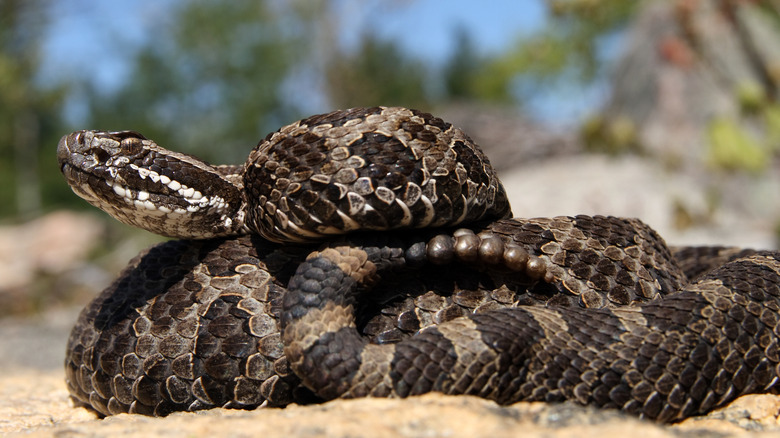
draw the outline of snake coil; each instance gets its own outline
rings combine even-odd
[[[724,248],[669,248],[653,230],[638,220],[599,216],[512,219],[505,192],[484,154],[463,132],[436,117],[406,108],[355,108],[307,118],[269,135],[251,152],[245,165],[213,166],[195,157],[170,151],[134,132],[79,131],[62,138],[57,151],[63,173],[76,194],[123,222],[178,239],[161,244],[134,258],[116,281],[85,308],[70,335],[66,357],[67,384],[74,400],[105,415],[128,412],[162,416],[172,411],[225,407],[245,408],[361,396],[407,396],[431,391],[479,395],[504,404],[522,400],[570,401],[617,409],[660,421],[674,421],[721,406],[741,394],[778,391],[779,362],[780,257],[777,253]]]

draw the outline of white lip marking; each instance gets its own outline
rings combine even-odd
[[[125,197],[126,192],[124,188],[121,186],[117,184],[116,184],[112,186],[113,191],[119,196],[121,197]]]
[[[180,190],[182,186],[181,185],[178,181],[173,180],[168,183],[168,186],[171,190],[176,191]]]

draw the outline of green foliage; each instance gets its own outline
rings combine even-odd
[[[759,173],[769,165],[770,157],[768,150],[733,119],[722,117],[711,121],[708,128],[708,134],[710,147],[709,152],[709,161],[718,168],[734,171],[738,170]]]
[[[549,24],[541,33],[522,38],[515,44],[514,49],[503,56],[503,62],[508,63],[517,74],[530,75],[541,81],[553,78],[564,73],[575,72],[574,76],[585,82],[592,80],[597,74],[602,73],[603,55],[599,54],[600,46],[604,39],[625,28],[630,19],[643,2],[618,0],[548,0],[548,5],[552,14]]]
[[[475,97],[474,84],[478,82],[480,73],[479,68],[481,61],[469,33],[462,27],[457,27],[454,33],[454,37],[456,46],[454,53],[450,58],[443,69],[442,76],[444,86],[447,93],[448,97],[454,100],[460,100],[471,99]]]
[[[283,84],[299,61],[304,37],[293,32],[295,17],[273,8],[266,1],[246,2],[223,2],[212,0],[182,2],[167,24],[135,56],[128,82],[115,93],[105,96],[93,90],[90,97],[92,119],[90,125],[102,129],[130,129],[139,131],[164,146],[197,154],[208,160],[221,163],[240,162],[259,138],[297,117],[297,113],[282,95]]]
[[[490,59],[478,53],[470,35],[463,27],[457,27],[454,33],[455,49],[453,54],[447,61],[441,72],[443,91],[442,99],[453,101],[489,101],[507,103],[511,98],[508,92],[508,83],[512,76],[511,72],[499,72],[491,70],[493,67]]]
[[[32,80],[40,65],[39,49],[47,21],[45,19],[46,1],[2,0],[0,4],[0,218],[28,218],[40,213],[46,203],[68,196],[69,189],[61,184],[55,187],[47,182],[59,173],[53,149],[61,135],[62,125],[59,114],[67,89],[65,85],[55,88],[44,88]]]
[[[709,153],[708,158],[711,164],[721,169],[732,171],[744,171],[756,174],[767,171],[774,155],[780,150],[780,106],[769,97],[767,88],[754,81],[747,81],[737,84],[733,94],[739,105],[740,112],[737,116],[716,118],[710,122],[708,127]]]
[[[395,44],[377,39],[374,35],[365,34],[359,47],[354,53],[338,53],[327,62],[325,69],[328,93],[334,107],[343,108],[360,106],[397,105],[418,108],[425,108],[431,104],[426,92],[425,81],[426,70],[422,62],[412,59],[398,48]]]
[[[582,124],[580,134],[586,149],[591,152],[604,153],[612,155],[616,155],[630,151],[637,152],[641,150],[638,137],[637,129],[633,121],[626,117],[620,116],[609,119],[597,115],[591,117]]]
[[[775,238],[775,242],[774,247],[780,247],[780,220],[778,220],[775,224],[774,228],[775,232],[774,231]]]
[[[766,92],[762,85],[754,81],[746,81],[737,86],[735,93],[741,109],[745,113],[754,113],[758,111],[766,104],[767,100]]]
[[[506,52],[488,56],[476,53],[468,34],[459,29],[455,31],[456,51],[445,66],[441,75],[445,84],[443,101],[463,99],[503,104],[513,103],[522,106],[524,100],[548,86],[556,86],[561,80],[588,83],[604,71],[603,54],[599,54],[600,46],[604,40],[625,27],[641,2],[618,0],[548,0],[548,5],[552,14],[547,25],[540,32],[521,36]],[[519,80],[526,85],[520,91],[516,86]]]
[[[780,151],[780,106],[776,103],[772,103],[764,106],[763,114],[766,127],[766,139],[768,148],[774,152]]]
[[[624,27],[641,2],[617,0],[548,0],[552,16],[548,25],[540,32],[522,37],[504,53],[492,54],[478,53],[469,33],[460,27],[454,28],[453,35],[455,50],[441,68],[411,58],[391,42],[379,40],[370,33],[366,33],[358,49],[348,53],[338,52],[326,62],[327,92],[335,107],[375,104],[380,102],[422,107],[466,100],[489,103],[522,105],[524,99],[561,79],[587,82],[593,80],[596,74],[603,73],[602,62],[604,56],[598,53],[603,40]],[[519,80],[525,81],[524,94],[518,94],[515,86]],[[425,77],[437,78],[431,84]]]

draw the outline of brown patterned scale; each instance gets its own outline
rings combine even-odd
[[[57,151],[62,170],[75,193],[123,222],[171,237],[209,239],[165,243],[134,259],[117,281],[84,309],[69,339],[66,361],[68,386],[74,399],[106,415],[129,411],[154,415],[219,406],[244,408],[360,396],[407,396],[429,391],[479,395],[505,404],[520,400],[572,401],[623,410],[660,421],[672,421],[712,409],[746,392],[777,392],[780,282],[779,254],[724,248],[670,250],[654,231],[638,220],[587,216],[506,220],[510,212],[505,193],[483,153],[459,130],[431,115],[408,109],[376,107],[338,111],[301,120],[272,133],[254,149],[244,166],[213,166],[194,157],[169,151],[133,132],[78,131],[62,138]],[[314,253],[311,246],[276,246],[266,241],[301,242],[326,239],[325,245]],[[439,232],[412,229],[456,226],[473,227]]]
[[[63,173],[76,194],[120,221],[162,235],[179,238],[208,238],[253,232],[275,242],[297,242],[314,241],[353,231],[450,226],[482,219],[495,219],[512,215],[505,192],[487,158],[465,133],[428,113],[397,107],[374,107],[345,110],[310,117],[286,126],[269,135],[256,146],[243,166],[213,166],[195,157],[167,150],[136,132],[78,131],[63,137],[59,142],[57,154]]]
[[[517,303],[538,296],[546,297],[547,306],[513,306],[472,313],[426,328],[395,344],[376,345],[355,329],[356,303],[370,294],[370,286],[386,273],[410,264],[405,249],[333,244],[309,255],[289,282],[280,317],[284,352],[291,368],[307,388],[325,400],[342,397],[404,397],[431,392],[477,395],[505,404],[520,401],[575,402],[625,411],[639,416],[667,423],[710,411],[744,394],[779,391],[780,375],[780,252],[739,251],[729,248],[675,251],[700,258],[707,253],[726,262],[702,275],[698,268],[691,271],[699,280],[690,283],[661,240],[637,220],[581,216],[571,218],[500,220],[488,226],[489,239],[504,235],[505,244],[529,240],[524,249],[548,261],[543,283],[536,283]],[[524,270],[508,278],[528,277]]]
[[[89,406],[104,415],[130,412],[151,415],[163,415],[175,410],[194,410],[215,407],[249,408],[264,405],[281,406],[291,402],[308,402],[318,400],[290,370],[281,342],[278,319],[286,283],[309,250],[305,247],[281,247],[251,236],[195,241],[172,241],[157,245],[133,259],[116,281],[83,310],[70,336],[65,363],[68,387],[77,404]],[[376,342],[395,342],[407,338],[421,328],[450,320],[470,313],[517,305],[521,300],[544,301],[528,296],[527,290],[533,282],[520,279],[507,283],[503,274],[492,274],[467,268],[454,273],[449,266],[428,266],[423,277],[418,269],[400,272],[389,281],[378,284],[361,308],[359,323],[364,334]]]

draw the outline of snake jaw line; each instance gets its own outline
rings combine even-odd
[[[131,132],[78,131],[62,138],[58,145],[57,154],[62,171],[75,193],[122,222],[171,237],[186,238],[205,238],[243,233],[247,231],[244,222],[244,213],[240,212],[243,200],[239,193],[238,185],[230,180],[230,174],[223,175],[211,165],[188,155],[167,151],[139,134]],[[185,173],[176,173],[180,168],[188,168]]]

